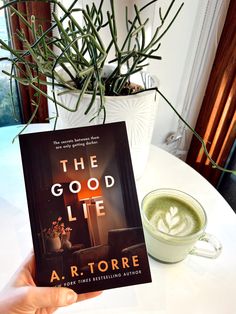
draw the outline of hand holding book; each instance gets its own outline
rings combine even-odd
[[[68,288],[58,288],[40,287],[36,287],[34,280],[35,270],[35,259],[33,253],[23,264],[15,274],[10,282],[0,294],[0,313],[15,314],[13,313],[31,314],[36,313],[38,310],[52,313],[59,307],[70,305],[76,302],[84,300],[98,296],[102,292],[94,292],[78,295],[72,290]]]

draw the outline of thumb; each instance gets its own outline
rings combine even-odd
[[[77,295],[73,290],[66,288],[62,288],[36,287],[32,287],[30,292],[31,304],[32,304],[37,308],[58,307],[60,307],[72,304],[76,302],[77,300]]]

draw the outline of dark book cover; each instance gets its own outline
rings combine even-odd
[[[36,283],[40,286],[59,286],[73,288],[77,293],[81,293],[149,282],[151,279],[141,220],[128,142],[125,123],[121,122],[95,126],[44,132],[20,135],[20,144],[29,212],[33,242],[36,259]]]

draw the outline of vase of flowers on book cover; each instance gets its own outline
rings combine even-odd
[[[70,241],[69,242],[70,236],[71,228],[65,226],[64,222],[62,222],[62,217],[59,216],[54,222],[53,220],[50,227],[43,230],[44,231],[45,241],[46,251],[49,252],[57,252],[61,250],[62,249],[67,249],[71,248],[72,245]]]

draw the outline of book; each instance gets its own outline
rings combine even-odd
[[[36,260],[36,285],[41,286],[69,287],[78,293],[81,293],[150,282],[151,278],[140,213],[127,136],[125,122],[119,122],[94,126],[19,135],[19,138],[33,243]]]

